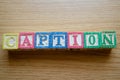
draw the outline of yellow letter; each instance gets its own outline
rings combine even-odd
[[[10,43],[11,40],[15,41],[14,37],[10,36],[12,37],[9,37],[6,41],[7,46],[12,47],[16,46],[15,45],[15,42],[11,44]]]

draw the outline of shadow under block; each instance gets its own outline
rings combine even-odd
[[[67,45],[68,43],[68,48],[83,48],[84,46],[84,40],[83,33],[81,32],[68,32],[68,41]]]
[[[51,32],[50,37],[50,48],[67,48],[67,32]]]
[[[7,33],[3,35],[3,49],[18,49],[18,34],[16,33]]]
[[[84,48],[100,48],[101,46],[101,32],[84,32]]]
[[[37,32],[35,33],[34,46],[36,48],[50,48],[50,32]]]
[[[20,33],[19,36],[19,48],[22,49],[33,49],[34,47],[34,33],[28,32],[23,32],[25,33]]]
[[[103,31],[102,34],[102,43],[101,48],[115,48],[116,46],[116,32],[114,31]]]

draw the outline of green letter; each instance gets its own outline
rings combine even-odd
[[[90,35],[89,37],[89,41],[91,45],[94,45],[95,43],[95,36],[94,35]]]
[[[104,45],[106,40],[109,44],[113,44],[112,41],[112,34],[107,35],[110,37],[108,38],[104,33],[103,38],[103,43]]]

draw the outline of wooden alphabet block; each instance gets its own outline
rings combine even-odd
[[[114,31],[105,31],[101,32],[83,32],[85,33],[79,32],[35,32],[37,33],[30,32],[26,32],[22,33],[24,32],[18,34],[16,33],[8,33],[3,35],[3,49],[31,49],[38,48],[36,49],[41,48],[116,48],[116,32]]]
[[[25,32],[27,33],[20,33],[19,36],[19,48],[22,49],[30,49],[34,48],[34,33],[30,32]]]
[[[3,35],[3,49],[18,49],[18,34],[16,33],[7,33]]]
[[[102,34],[102,43],[101,48],[115,48],[116,46],[116,32],[114,31],[103,31]]]
[[[84,43],[84,40],[83,33],[81,32],[68,32],[68,48],[83,48],[84,46],[83,47]]]
[[[35,34],[34,47],[37,48],[50,48],[50,32],[36,32]]]
[[[100,48],[101,44],[101,33],[99,32],[85,32],[84,35],[84,48]]]
[[[67,48],[67,32],[51,32],[50,37],[50,48]]]

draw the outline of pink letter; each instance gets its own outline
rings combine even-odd
[[[77,40],[77,35],[73,35],[74,40],[74,44],[73,45],[77,46],[78,45]]]
[[[21,45],[24,46],[25,46],[26,43],[28,47],[29,46],[31,45],[27,36],[26,34],[25,37],[23,44]]]

